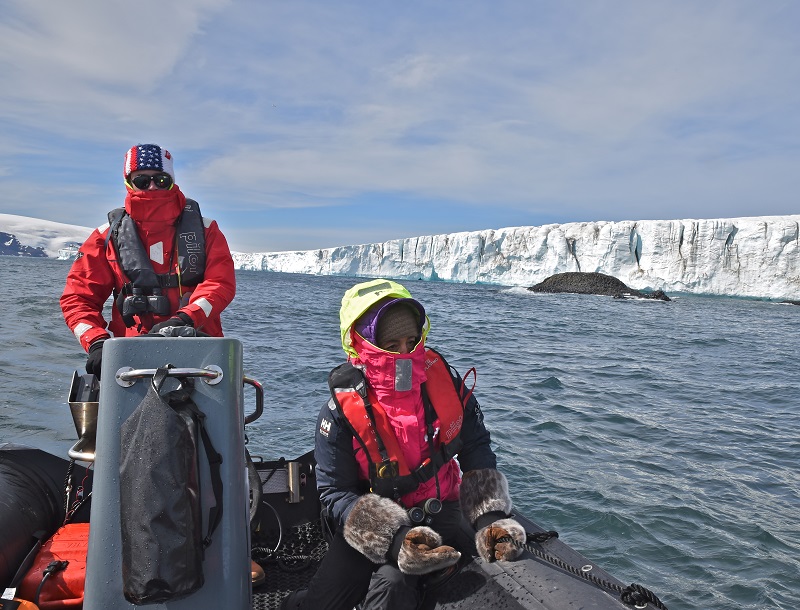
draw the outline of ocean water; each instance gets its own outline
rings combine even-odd
[[[800,307],[737,299],[679,297],[669,303],[574,295],[535,295],[520,289],[413,281],[405,284],[426,307],[433,321],[429,340],[462,372],[477,367],[476,394],[482,406],[502,470],[508,475],[517,508],[626,583],[635,582],[652,589],[670,609],[800,608],[800,372]],[[265,385],[265,415],[247,429],[252,454],[293,458],[312,447],[316,413],[327,398],[326,373],[343,359],[338,332],[338,308],[342,294],[356,279],[249,272],[238,272],[238,296],[223,316],[226,334],[243,341],[246,374]],[[75,437],[66,397],[73,370],[83,371],[85,355],[64,324],[58,304],[69,262],[0,257],[0,441],[28,444],[65,456]]]

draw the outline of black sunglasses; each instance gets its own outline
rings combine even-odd
[[[166,173],[160,173],[153,175],[140,174],[130,179],[132,184],[138,189],[145,190],[149,188],[151,182],[154,182],[156,187],[159,189],[169,189],[173,184],[172,177]]]

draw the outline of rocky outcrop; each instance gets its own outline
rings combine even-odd
[[[47,255],[42,248],[35,248],[30,246],[22,245],[15,236],[5,232],[0,231],[0,255],[20,256],[29,257],[46,257]]]
[[[544,293],[567,293],[601,295],[611,296],[615,298],[642,298],[669,301],[669,297],[662,291],[644,292],[632,289],[618,279],[608,275],[594,272],[566,272],[553,275],[541,282],[527,289],[533,292]]]

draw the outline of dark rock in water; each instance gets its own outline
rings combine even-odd
[[[30,246],[22,245],[14,235],[0,231],[0,255],[39,257],[48,257],[43,248],[39,247],[35,248]]]
[[[626,284],[614,277],[599,273],[575,272],[566,272],[551,276],[540,283],[527,289],[531,291],[541,293],[566,293],[604,295],[622,299],[627,298],[643,298],[670,301],[669,297],[662,291],[644,292],[629,288]]]

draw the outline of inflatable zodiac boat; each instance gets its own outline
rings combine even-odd
[[[324,556],[331,533],[316,492],[313,452],[294,458],[249,456],[245,446],[245,426],[262,415],[263,396],[260,384],[242,373],[242,343],[229,338],[149,337],[109,339],[104,346],[102,384],[94,385],[92,376],[74,376],[69,401],[79,438],[63,458],[31,447],[9,444],[0,446],[0,593],[0,610],[74,608],[89,610],[131,609],[144,604],[155,610],[214,610],[277,609],[288,592],[306,586]],[[428,578],[422,608],[493,609],[612,609],[665,607],[652,592],[638,585],[625,585],[523,515],[513,515],[529,532],[522,556],[517,561],[486,563],[475,557],[463,557],[458,569]],[[158,440],[145,425],[158,407],[159,395],[182,416],[170,424],[190,433],[175,433],[167,443]],[[177,463],[189,473],[191,485],[170,486],[168,473]],[[251,557],[266,570],[266,582],[253,589],[249,569]],[[186,446],[197,446],[197,452],[186,460],[175,459],[175,454],[187,455]],[[256,394],[252,413],[244,412],[251,393]],[[197,407],[182,413],[175,400]],[[181,497],[175,496],[176,487],[190,489]],[[169,460],[160,465],[157,455]]]

